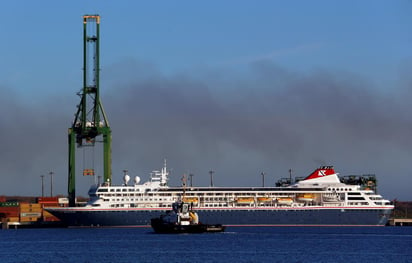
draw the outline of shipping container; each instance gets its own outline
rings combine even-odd
[[[60,197],[38,197],[37,199],[38,203],[45,202],[58,202],[59,198]]]
[[[24,208],[41,208],[41,204],[35,203],[20,203],[20,207],[21,209]]]
[[[39,218],[37,217],[20,217],[20,222],[34,222],[38,221]]]
[[[21,208],[20,211],[22,213],[30,212],[34,212],[41,213],[43,209],[41,208]]]
[[[0,217],[12,217],[19,216],[20,211],[19,207],[0,207]]]
[[[59,207],[62,206],[58,204],[60,203],[42,203],[43,208],[46,207]]]
[[[26,212],[24,213],[20,213],[20,217],[41,217],[41,212]]]
[[[42,204],[50,204],[50,203],[54,204],[58,204],[59,200],[59,198],[57,197],[40,197],[37,199],[37,203]]]
[[[20,213],[18,212],[11,212],[7,213],[4,213],[0,214],[0,218],[15,217],[19,217]]]
[[[18,216],[16,217],[9,217],[6,219],[8,223],[9,222],[19,222],[19,217]]]
[[[68,198],[58,198],[58,203],[64,205],[68,205],[69,201]]]
[[[10,202],[0,202],[0,207],[17,207],[19,206],[19,202],[12,201]]]
[[[19,216],[19,213],[17,212],[11,212],[7,213],[2,213],[0,214],[0,218],[12,217]]]
[[[0,207],[0,213],[5,212],[15,211],[19,211],[20,210],[18,206],[16,207]]]

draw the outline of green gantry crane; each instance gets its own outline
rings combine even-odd
[[[69,206],[75,206],[75,200],[76,196],[75,189],[75,178],[76,172],[75,168],[76,152],[76,143],[77,147],[94,146],[96,142],[96,137],[103,135],[103,160],[104,182],[111,182],[112,173],[111,170],[111,131],[108,120],[99,97],[99,73],[100,69],[99,62],[99,35],[100,15],[83,15],[83,22],[84,28],[83,37],[83,47],[84,51],[83,64],[83,90],[77,94],[81,97],[81,102],[77,107],[78,109],[71,127],[68,131],[69,157],[68,170],[68,188]],[[94,175],[94,169],[87,169],[83,175]]]

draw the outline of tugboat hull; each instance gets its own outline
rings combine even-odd
[[[170,223],[166,223],[162,220],[159,218],[154,218],[152,219],[151,220],[151,225],[155,232],[158,233],[172,234],[185,233],[194,233],[217,232],[223,232],[226,228],[220,224],[211,225],[207,224],[186,225],[182,225]]]

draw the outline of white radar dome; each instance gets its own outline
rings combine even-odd
[[[130,180],[130,176],[127,174],[125,174],[123,178],[124,180],[125,185],[127,185]]]
[[[138,184],[140,181],[140,177],[139,176],[135,176],[134,182],[136,183],[134,184]]]

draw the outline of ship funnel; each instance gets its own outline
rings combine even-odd
[[[317,169],[304,179],[305,180],[314,179],[323,177],[335,174],[334,167],[332,166],[321,166],[321,167]]]

